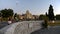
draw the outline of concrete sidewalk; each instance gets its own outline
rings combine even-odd
[[[31,33],[32,34],[60,34],[60,26],[52,26],[46,29],[45,27],[45,29],[41,29]]]

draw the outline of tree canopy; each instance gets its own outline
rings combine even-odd
[[[49,20],[49,18],[45,15],[40,15],[39,18],[41,20]]]
[[[55,16],[56,20],[60,20],[60,15],[57,15]]]
[[[3,9],[2,11],[1,9],[2,17],[8,18],[6,17],[13,16],[14,13],[12,9]]]
[[[53,10],[54,10],[52,5],[51,4],[48,10],[48,14],[49,20],[54,20],[54,14]]]

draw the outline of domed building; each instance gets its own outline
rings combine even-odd
[[[30,10],[27,10],[25,16],[26,19],[34,19],[33,15],[28,11]]]
[[[32,15],[29,11],[28,9],[26,12],[26,13],[19,16],[20,20],[34,20],[38,19],[38,16],[36,15]]]

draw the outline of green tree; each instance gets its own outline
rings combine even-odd
[[[49,18],[45,15],[40,15],[39,18],[41,20],[49,20]]]
[[[2,17],[2,14],[0,10],[0,17]]]
[[[53,7],[51,4],[48,11],[48,14],[49,20],[54,20],[54,16]]]
[[[12,9],[3,9],[2,11],[1,9],[2,17],[5,18],[6,18],[10,16],[13,16],[14,13]]]
[[[14,14],[14,20],[16,16],[17,18],[17,13]]]
[[[49,18],[45,15],[40,15],[39,18],[40,20],[44,20],[44,23],[42,23],[42,28],[47,28],[48,24],[47,25]]]
[[[14,13],[12,9],[8,9],[8,12],[9,16],[13,16]]]
[[[48,16],[47,12],[46,11],[46,16]]]
[[[14,15],[14,17],[15,21],[19,21],[20,19],[19,20],[19,16],[16,12]]]
[[[56,20],[60,20],[60,15],[56,15],[55,19],[56,17]]]

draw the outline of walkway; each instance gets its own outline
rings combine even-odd
[[[32,34],[60,34],[60,26],[53,26],[47,29],[41,29],[31,33]]]
[[[20,22],[14,23],[10,25],[4,27],[0,29],[0,34],[30,34],[30,33],[40,29],[41,27],[41,23],[45,22],[43,21],[22,21],[24,22]]]

